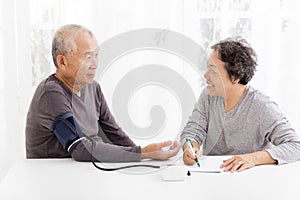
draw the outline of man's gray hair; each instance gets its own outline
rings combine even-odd
[[[78,51],[77,50],[77,46],[74,40],[77,35],[81,32],[86,32],[92,36],[94,36],[92,32],[90,30],[83,26],[74,24],[70,24],[63,26],[57,30],[54,36],[52,43],[52,54],[53,62],[57,68],[57,64],[56,59],[57,55],[66,55],[70,53]]]

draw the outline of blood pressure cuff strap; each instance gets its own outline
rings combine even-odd
[[[66,113],[57,117],[54,122],[52,128],[52,130],[62,146],[66,150],[71,154],[75,148],[81,141],[81,140],[85,138],[79,125],[76,121],[71,112],[66,112]]]

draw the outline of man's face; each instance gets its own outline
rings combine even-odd
[[[225,63],[218,58],[217,53],[216,51],[212,51],[212,52],[209,58],[207,66],[207,70],[204,76],[206,80],[208,92],[210,96],[218,96],[225,97],[226,92],[225,92],[232,83],[228,78],[228,74],[225,68]]]
[[[80,32],[75,38],[75,42],[77,45],[77,50],[72,54],[68,56],[67,55],[68,63],[68,72],[69,76],[74,80],[75,87],[76,85],[83,86],[93,82],[95,76],[98,63],[98,54],[99,48],[96,39],[92,36],[85,32]]]

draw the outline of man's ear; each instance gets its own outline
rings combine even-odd
[[[63,55],[57,55],[56,59],[57,65],[59,69],[64,70],[66,69],[68,63],[66,57]]]

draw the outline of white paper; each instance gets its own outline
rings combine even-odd
[[[203,156],[199,158],[200,167],[196,166],[198,165],[196,164],[192,166],[189,166],[189,171],[194,172],[211,173],[219,173],[223,172],[223,168],[222,170],[220,167],[224,160],[228,159],[233,156]]]

